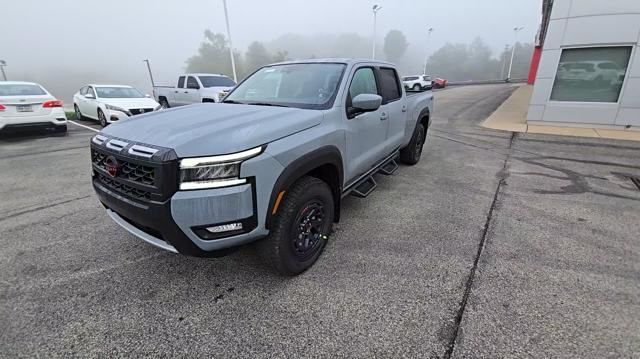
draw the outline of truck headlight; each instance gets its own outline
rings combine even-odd
[[[223,187],[237,185],[246,183],[246,179],[240,177],[240,168],[242,161],[249,159],[258,155],[264,150],[264,146],[260,146],[252,149],[232,154],[216,156],[192,158],[185,158],[180,161],[180,190],[185,190],[202,189]]]

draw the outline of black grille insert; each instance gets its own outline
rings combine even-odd
[[[640,190],[640,177],[636,177],[630,176],[628,177],[635,186]]]
[[[130,196],[134,198],[149,200],[151,199],[151,192],[149,191],[141,190],[127,185],[116,181],[113,179],[102,174],[98,174],[99,180],[106,185],[122,193]]]
[[[121,166],[121,170],[118,177],[139,183],[151,186],[155,186],[155,169],[152,167],[133,163],[118,159],[118,162]],[[105,161],[108,156],[104,154],[94,151],[92,151],[92,162],[98,167],[106,171],[106,166]]]
[[[130,109],[129,111],[132,115],[136,115],[149,112],[153,112],[153,108],[145,108],[141,109]]]

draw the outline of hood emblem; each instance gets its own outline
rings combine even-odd
[[[120,167],[120,165],[114,156],[108,156],[105,160],[105,164],[106,170],[110,177],[115,178],[118,174]]]

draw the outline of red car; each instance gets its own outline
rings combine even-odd
[[[435,78],[433,81],[433,88],[442,88],[446,87],[447,81],[447,80],[439,78]]]

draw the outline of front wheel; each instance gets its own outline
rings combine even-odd
[[[426,129],[422,123],[418,123],[413,135],[408,145],[400,151],[400,161],[408,165],[414,165],[418,163],[420,159],[426,137]]]
[[[83,120],[83,116],[78,106],[74,104],[74,108],[75,116],[77,120]]]
[[[280,206],[270,236],[260,242],[260,250],[265,258],[280,274],[291,276],[299,274],[311,267],[319,257],[327,242],[327,237],[331,231],[334,214],[334,205],[332,191],[325,182],[317,178],[305,176],[295,182],[285,194],[285,198]]]
[[[419,84],[415,84],[413,87],[413,91],[419,91],[421,90],[421,86]]]
[[[162,109],[166,109],[170,108],[170,106],[166,98],[161,98],[160,100],[160,104]]]
[[[99,122],[102,127],[106,127],[108,124],[106,117],[101,109],[98,109],[97,114],[98,112],[98,116]]]

